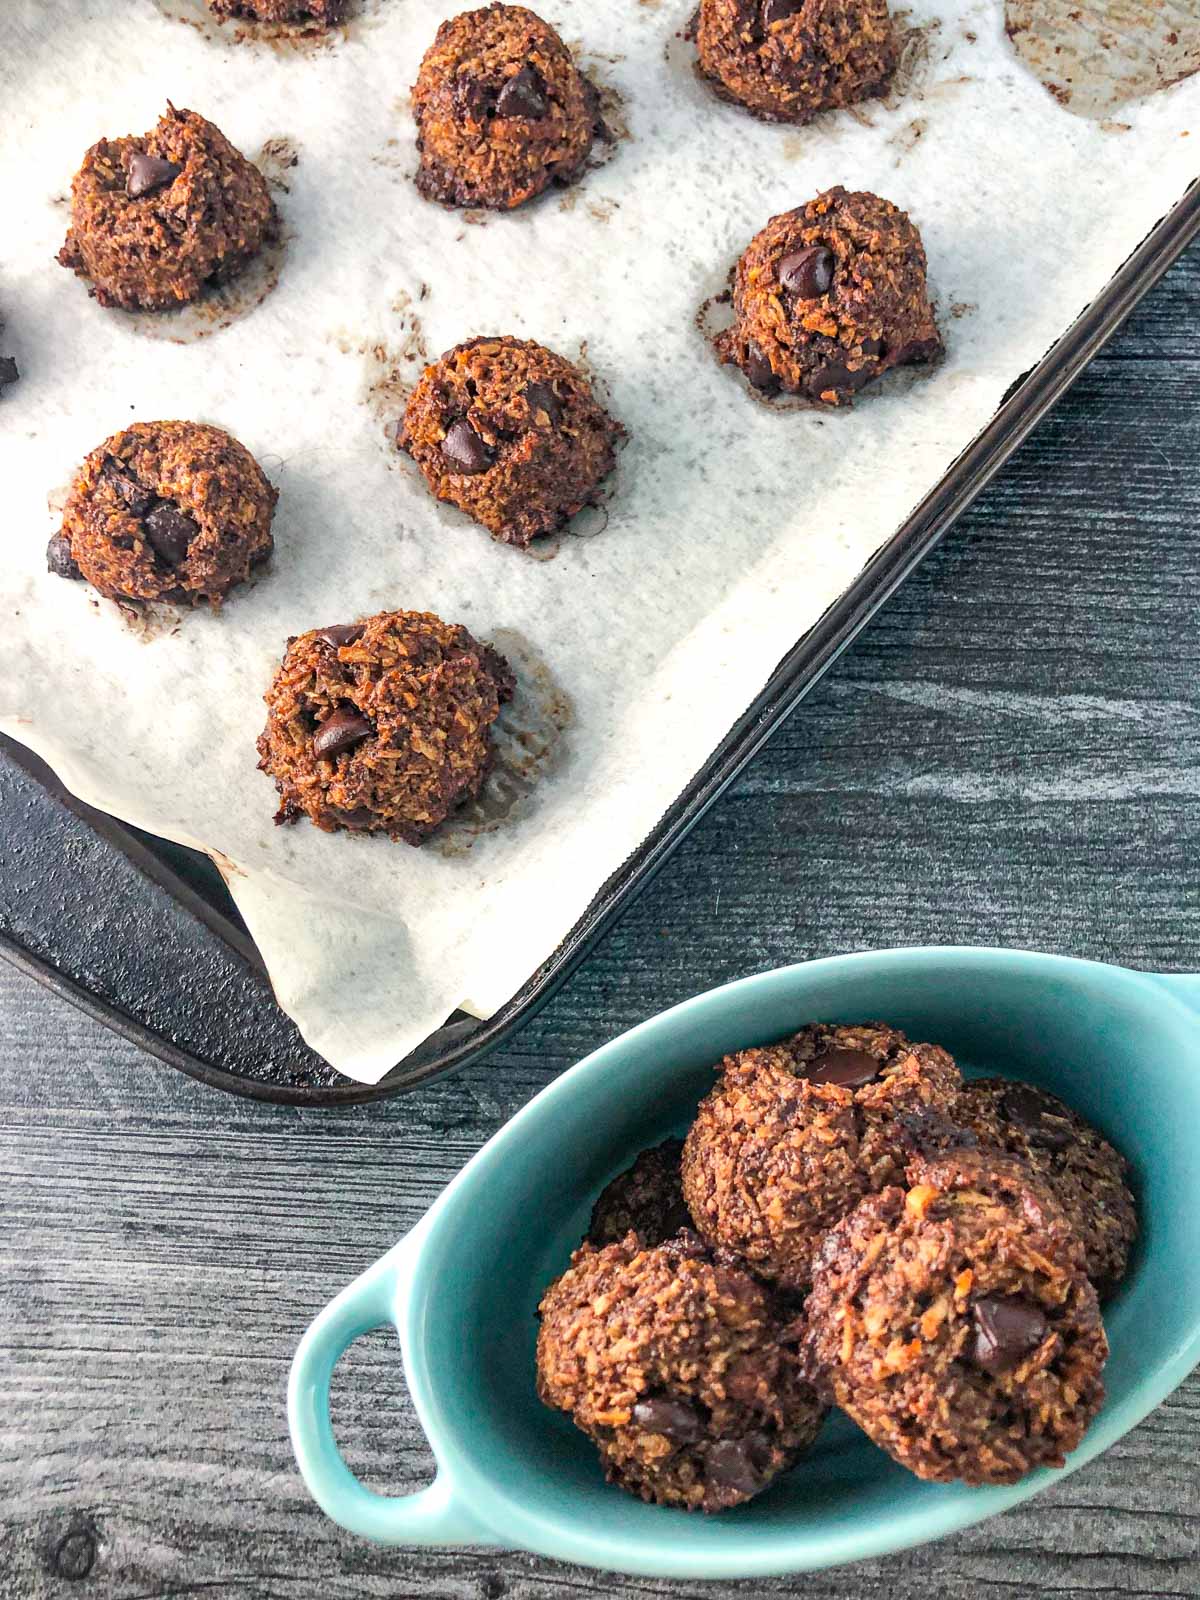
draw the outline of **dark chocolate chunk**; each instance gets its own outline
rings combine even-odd
[[[133,198],[137,198],[170,184],[183,171],[181,166],[167,160],[142,152],[131,155],[127,174],[126,193]]]
[[[781,260],[778,271],[779,284],[787,291],[804,300],[816,299],[828,291],[833,282],[834,260],[832,252],[824,246],[812,245],[790,253]]]
[[[65,535],[60,534],[51,538],[46,549],[47,570],[53,575],[66,579],[77,579],[82,575],[72,556],[70,541]]]
[[[753,387],[767,394],[777,394],[780,384],[766,357],[756,344],[750,343],[747,350],[747,356],[744,371],[748,380]]]
[[[971,1309],[975,1333],[969,1356],[975,1365],[993,1374],[1002,1372],[1016,1365],[1042,1342],[1048,1327],[1045,1315],[1037,1305],[1019,1298],[988,1296],[975,1301]]]
[[[787,18],[802,9],[803,0],[763,0],[761,11],[761,24],[764,32],[769,31],[773,25]]]
[[[330,808],[331,812],[342,825],[351,831],[366,831],[376,819],[376,814],[369,806],[361,806],[351,809]]]
[[[526,63],[517,74],[506,82],[500,92],[496,102],[496,112],[500,117],[536,120],[545,116],[550,106],[544,91],[544,84],[538,72],[530,63]]]
[[[532,381],[525,386],[524,397],[534,412],[542,411],[546,413],[552,425],[557,427],[562,421],[563,410],[561,401],[554,391],[549,385]]]
[[[802,1075],[813,1083],[830,1084],[853,1089],[863,1086],[875,1080],[883,1064],[880,1059],[864,1051],[831,1047],[823,1051],[802,1067]]]
[[[495,95],[492,88],[463,72],[455,78],[453,86],[453,98],[457,110],[474,121],[481,123],[495,111]]]
[[[461,418],[450,426],[442,443],[442,452],[454,472],[468,474],[477,474],[487,471],[493,463],[494,457],[491,451],[465,418]]]
[[[317,631],[317,637],[336,649],[358,641],[366,630],[363,624],[345,624],[343,625],[331,625]]]
[[[143,488],[133,477],[123,470],[123,465],[110,456],[106,461],[102,470],[104,476],[135,516],[143,517],[157,498],[154,491]]]
[[[15,358],[5,356],[0,358],[0,391],[18,381],[19,377],[19,371]]]
[[[313,753],[316,758],[332,757],[352,748],[372,734],[374,730],[370,721],[358,712],[346,709],[336,711],[323,722],[313,738]]]
[[[200,530],[194,520],[169,501],[161,501],[145,515],[143,524],[146,539],[160,559],[168,566],[176,566],[185,559],[190,543]]]
[[[638,1427],[664,1436],[677,1444],[696,1443],[703,1435],[703,1427],[695,1409],[686,1403],[665,1398],[654,1398],[637,1403],[633,1409],[633,1420]]]
[[[716,1442],[708,1451],[706,1457],[706,1476],[710,1481],[744,1495],[753,1495],[761,1484],[761,1474],[754,1461],[752,1442],[748,1439],[729,1439]]]
[[[1005,1091],[1001,1099],[1001,1109],[1006,1120],[1022,1129],[1032,1143],[1051,1151],[1058,1151],[1066,1148],[1071,1142],[1071,1128],[1066,1119],[1054,1116],[1046,1107],[1037,1093],[1028,1086],[1018,1083]]]
[[[808,379],[808,387],[811,394],[818,397],[828,391],[855,391],[869,381],[872,375],[866,368],[853,371],[841,363],[833,362],[818,370]]]
[[[868,337],[861,340],[861,348],[864,355],[875,358],[881,358],[885,353],[886,347],[884,339]]]

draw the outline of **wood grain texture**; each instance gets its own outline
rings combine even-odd
[[[333,1115],[222,1099],[157,1065],[0,965],[0,1597],[5,1600],[192,1595],[319,1600],[405,1596],[432,1600],[712,1594],[715,1586],[624,1580],[514,1554],[383,1552],[338,1533],[308,1501],[292,1464],[282,1417],[286,1368],[299,1333],[323,1301],[403,1232],[486,1137],[557,1072],[621,1029],[715,982],[810,955],[910,941],[1019,943],[1171,970],[1200,967],[1200,248],[1179,264],[976,506],[723,799],[550,1007],[490,1062],[403,1100]],[[1115,1449],[1031,1504],[935,1546],[811,1578],[721,1586],[748,1595],[968,1600],[983,1592],[1016,1596],[1182,1596],[1200,1593],[1200,1384],[1195,1377]],[[432,1469],[386,1340],[356,1346],[339,1381],[336,1422],[350,1460],[375,1486],[415,1487]]]

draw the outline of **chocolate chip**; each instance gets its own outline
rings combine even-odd
[[[869,381],[872,374],[864,369],[853,371],[840,363],[834,362],[818,370],[809,378],[807,387],[813,396],[818,397],[829,391],[855,391],[863,386]]]
[[[495,110],[495,97],[492,89],[474,78],[461,73],[453,82],[453,98],[458,111],[476,122],[483,123]]]
[[[196,522],[169,501],[161,501],[146,515],[143,523],[146,539],[163,562],[169,566],[176,566],[185,558],[190,544],[199,531]]]
[[[442,453],[456,473],[477,474],[487,471],[493,463],[494,457],[491,451],[465,418],[461,418],[449,428],[442,443]]]
[[[1045,1316],[1038,1306],[1021,1298],[988,1296],[975,1301],[971,1310],[976,1333],[969,1354],[975,1365],[995,1375],[1018,1364],[1022,1358],[1038,1347],[1046,1335],[1048,1324]]]
[[[523,395],[533,412],[541,411],[546,413],[552,425],[557,427],[561,423],[563,412],[562,403],[556,393],[548,385],[532,381],[524,387]]]
[[[664,1398],[656,1398],[640,1402],[633,1407],[633,1420],[640,1428],[666,1437],[676,1444],[696,1443],[703,1435],[703,1428],[699,1417],[692,1407],[682,1402]]]
[[[336,808],[330,808],[331,813],[339,823],[350,831],[366,831],[376,819],[376,814],[369,806],[361,806],[356,808],[343,810]]]
[[[773,25],[787,18],[802,9],[803,0],[764,0],[761,12],[761,20],[763,31],[769,31]]]
[[[72,557],[70,541],[65,535],[59,534],[50,539],[46,551],[47,569],[49,573],[64,579],[77,579],[81,577],[80,570]]]
[[[333,712],[322,724],[314,736],[312,747],[314,758],[332,757],[352,748],[372,734],[374,730],[370,721],[358,712],[344,709]]]
[[[18,365],[13,357],[0,357],[0,391],[18,381],[19,377]]]
[[[544,84],[536,69],[527,62],[515,76],[509,79],[500,91],[496,104],[496,112],[500,117],[536,120],[546,115],[549,104],[544,92]]]
[[[867,337],[861,341],[861,348],[864,355],[875,358],[883,357],[886,347],[884,339]]]
[[[336,649],[358,641],[365,633],[365,624],[346,624],[344,625],[333,625],[317,630],[316,637]]]
[[[1071,1143],[1072,1131],[1068,1121],[1049,1110],[1036,1091],[1027,1085],[1015,1084],[1001,1095],[1000,1108],[1005,1119],[1021,1129],[1031,1143],[1051,1151],[1062,1151]]]
[[[753,387],[764,393],[771,394],[777,393],[780,387],[779,382],[766,357],[757,345],[748,343],[744,370],[747,379]]]
[[[884,1062],[866,1051],[829,1047],[801,1068],[801,1075],[813,1083],[830,1084],[852,1089],[861,1087],[875,1080]]]
[[[154,502],[157,497],[153,491],[145,489],[131,476],[122,470],[122,464],[110,457],[105,462],[101,473],[136,517],[142,517]]]
[[[172,183],[182,170],[180,165],[147,153],[139,152],[131,155],[127,174],[126,193],[134,199]]]
[[[832,252],[823,246],[813,245],[790,253],[781,260],[778,270],[778,280],[785,290],[804,300],[816,299],[828,291],[833,282],[834,260]]]
[[[753,1495],[761,1484],[761,1474],[754,1461],[752,1442],[748,1439],[719,1440],[708,1451],[706,1457],[706,1477],[712,1482],[743,1495]]]

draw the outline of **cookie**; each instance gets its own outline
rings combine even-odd
[[[277,493],[250,452],[227,432],[211,425],[182,421],[132,423],[89,453],[72,482],[60,530],[47,549],[48,569],[60,577],[84,577],[105,597],[124,600],[208,602],[215,610],[224,596],[273,553],[271,525]]]
[[[1136,1204],[1128,1182],[1129,1167],[1124,1157],[1080,1116],[1050,1093],[1013,1080],[990,1078],[968,1082],[960,1099],[957,1116],[982,1145],[1020,1158],[1055,1196],[1084,1246],[1087,1271],[1102,1298],[1112,1293],[1125,1275],[1137,1229]]]
[[[901,1032],[883,1024],[841,1025],[813,1024],[777,1045],[741,1051],[724,1059],[719,1083],[702,1102],[685,1142],[682,1164],[683,1192],[697,1230],[709,1242],[736,1252],[758,1273],[784,1290],[801,1291],[809,1281],[813,1256],[825,1232],[867,1195],[901,1179],[911,1150],[900,1118],[928,1108],[949,1114],[962,1082],[951,1056],[935,1045],[910,1043]]]
[[[92,284],[91,292],[102,306],[162,311],[195,300],[208,285],[232,278],[274,233],[278,221],[265,179],[229,142],[215,126],[196,113],[169,106],[153,131],[145,135],[101,140],[89,149],[72,183],[71,225],[57,260]]]
[[[1010,1485],[1036,1467],[1062,1466],[1104,1400],[1102,1371],[1109,1352],[1095,1291],[1085,1273],[1082,1247],[1058,1204],[1021,1163],[985,1150],[963,1150],[912,1164],[907,1187],[892,1186],[865,1199],[826,1236],[815,1263],[802,1350],[805,1371],[880,1447],[922,1479]]]
[[[633,1233],[601,1249],[585,1243],[542,1299],[537,1354],[537,1390],[544,1404],[563,1411],[595,1443],[609,1480],[647,1501],[691,1510],[720,1511],[751,1499],[793,1463],[819,1431],[824,1411],[811,1388],[798,1376],[785,1317],[769,1292],[746,1271],[709,1254],[693,1234],[648,1249]]]
[[[343,21],[348,13],[350,0],[208,0],[209,7],[217,17],[273,23],[300,23],[325,28],[332,27]]]
[[[899,57],[896,36],[886,0],[701,0],[696,29],[699,68],[722,97],[742,105],[765,120],[803,124],[822,112],[858,103],[885,92]]]
[[[634,1231],[645,1245],[653,1246],[664,1242],[692,1223],[683,1195],[680,1166],[683,1142],[671,1137],[657,1146],[642,1151],[631,1166],[612,1180],[601,1193],[594,1205],[587,1234],[587,1241],[598,1246],[618,1242]]]
[[[420,67],[412,98],[419,156],[417,188],[425,198],[450,206],[509,210],[539,195],[552,184],[568,185],[581,176],[599,126],[596,98],[555,29],[525,7],[495,4],[463,13],[442,23]]]
[[[399,446],[414,458],[435,498],[453,504],[486,527],[495,539],[524,549],[537,537],[555,531],[585,506],[595,502],[600,485],[615,466],[615,449],[625,432],[595,399],[590,384],[576,366],[539,344],[509,337],[476,338],[455,347],[425,369],[408,402],[398,437]]]
[[[734,324],[714,340],[721,361],[738,366],[752,386],[766,394],[793,393],[821,406],[849,405],[856,393],[892,367],[932,361],[942,348],[927,289],[925,252],[917,229],[903,211],[876,195],[837,186],[795,210],[775,216],[753,239],[737,263],[733,293]]]
[[[291,639],[267,695],[268,722],[258,741],[259,767],[274,779],[281,800],[276,823],[294,822],[304,815],[323,830],[382,833],[418,846],[455,808],[479,792],[493,759],[489,728],[515,690],[513,675],[501,655],[463,629],[428,613],[393,610],[355,622],[316,629]]]

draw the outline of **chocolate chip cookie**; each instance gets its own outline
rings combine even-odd
[[[565,1412],[596,1445],[609,1480],[646,1501],[713,1513],[741,1503],[765,1489],[815,1439],[824,1413],[812,1390],[798,1375],[785,1316],[769,1292],[744,1269],[708,1252],[692,1233],[648,1249],[634,1233],[601,1248],[586,1243],[573,1255],[571,1265],[543,1296],[537,1352],[537,1391],[545,1404]]]
[[[169,106],[153,131],[145,135],[101,140],[90,148],[72,184],[71,226],[57,260],[92,284],[91,292],[102,306],[158,311],[195,300],[208,285],[231,278],[252,258],[277,228],[276,212],[265,180],[215,126],[196,113]]]
[[[206,0],[210,8],[218,17],[273,23],[294,23],[311,24],[323,28],[333,27],[344,20],[350,9],[350,0]]]
[[[259,768],[273,778],[281,798],[276,823],[294,822],[304,814],[322,830],[382,833],[418,846],[456,807],[479,792],[493,759],[489,729],[516,686],[507,662],[490,646],[479,642],[463,627],[447,623],[429,613],[393,610],[351,623],[315,629],[291,639],[265,699],[270,715],[258,742]]]
[[[807,1372],[883,1450],[922,1479],[979,1484],[1012,1484],[1035,1467],[1060,1466],[1080,1441],[1103,1400],[1102,1370],[1109,1352],[1095,1292],[1085,1273],[1082,1248],[1061,1208],[1021,1163],[978,1149],[913,1164],[907,1187],[892,1186],[863,1200],[825,1239],[817,1258],[805,1313],[804,1364]]]
[[[577,367],[539,344],[509,337],[476,338],[453,348],[425,370],[407,404],[397,443],[414,458],[435,498],[454,504],[488,529],[496,540],[526,549],[535,537],[557,530],[584,506],[595,502],[597,491],[614,466],[616,444],[625,432],[595,399],[590,384]]]
[[[683,1192],[697,1230],[710,1243],[738,1252],[758,1274],[785,1289],[798,1292],[808,1284],[814,1254],[824,1234],[866,1195],[900,1179],[911,1150],[901,1118],[928,1109],[950,1113],[962,1082],[952,1058],[937,1045],[911,1043],[897,1030],[882,1024],[844,1025],[813,1024],[777,1045],[744,1050],[724,1059],[719,1082],[702,1103],[685,1142],[682,1164]]]
[[[885,92],[898,57],[896,36],[886,0],[701,0],[696,33],[699,67],[723,98],[738,102],[765,120],[804,124],[821,112],[854,104]]]
[[[215,610],[228,591],[269,558],[273,548],[271,525],[277,493],[249,451],[225,431],[211,425],[182,421],[132,423],[89,453],[72,482],[60,533],[51,540],[47,552],[48,569],[60,577],[84,577],[105,597],[126,600],[208,602]]]
[[[1019,1157],[1054,1195],[1083,1243],[1088,1274],[1102,1298],[1112,1293],[1125,1275],[1137,1228],[1136,1204],[1128,1184],[1129,1166],[1124,1157],[1079,1115],[1050,1093],[1020,1082],[993,1078],[968,1082],[959,1100],[958,1119],[978,1138],[980,1145]]]
[[[918,231],[904,212],[872,193],[850,192],[838,185],[798,209],[774,217],[753,239],[737,263],[733,293],[734,323],[714,341],[720,360],[738,366],[752,385],[765,394],[794,393],[822,406],[849,405],[857,391],[893,367],[931,361],[942,349],[926,285],[926,256]]]
[[[683,1197],[680,1164],[684,1141],[670,1137],[657,1146],[642,1151],[631,1166],[611,1181],[601,1193],[594,1205],[587,1234],[587,1241],[598,1246],[621,1241],[629,1232],[635,1232],[646,1246],[657,1245],[675,1236],[681,1229],[691,1227],[691,1218]]]
[[[552,184],[568,185],[581,176],[599,126],[596,98],[555,29],[525,7],[497,4],[460,14],[442,23],[422,62],[412,95],[420,161],[416,184],[423,197],[450,206],[511,209],[539,195]]]

